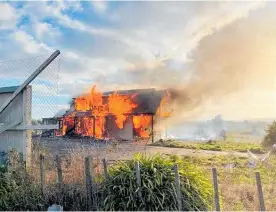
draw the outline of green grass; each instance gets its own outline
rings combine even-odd
[[[172,140],[168,140],[164,141],[165,140],[160,140],[152,144],[149,145],[152,146],[157,146],[170,147],[179,148],[192,149],[201,150],[222,151],[228,151],[247,152],[247,150],[249,150],[254,153],[259,154],[265,153],[265,151],[262,145],[254,143],[237,142],[229,141],[218,141],[198,142],[188,143],[184,142],[180,142]]]

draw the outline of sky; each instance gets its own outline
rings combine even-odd
[[[197,108],[200,112],[195,115],[184,115],[183,118],[211,118],[218,114],[228,119],[272,118],[276,117],[275,101],[274,74],[276,50],[275,36],[276,28],[276,2],[252,1],[219,1],[209,2],[205,1],[161,2],[139,1],[135,2],[97,1],[18,1],[0,1],[0,61],[8,61],[25,58],[33,65],[17,62],[18,67],[26,67],[19,70],[9,62],[7,68],[0,67],[0,87],[16,84],[18,77],[22,81],[40,62],[57,49],[62,52],[58,60],[34,84],[34,95],[38,98],[34,100],[33,113],[34,118],[48,117],[60,110],[67,108],[70,99],[87,91],[96,83],[101,90],[107,90],[148,87],[183,86],[188,83],[199,69],[209,67],[208,72],[200,75],[206,86],[209,82],[215,84],[218,90],[226,84],[232,84],[219,95],[212,90],[212,95],[202,95],[206,97]],[[227,83],[218,79],[227,75]],[[16,74],[12,74],[12,69],[17,70]],[[183,110],[183,115],[191,112]],[[214,79],[205,81],[206,77]],[[215,73],[215,69],[223,71]],[[200,91],[209,90],[204,87]]]

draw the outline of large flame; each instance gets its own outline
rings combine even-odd
[[[159,107],[156,113],[159,116],[163,118],[166,118],[171,116],[172,115],[172,111],[170,105],[170,97],[169,95],[165,95],[162,99]]]
[[[136,131],[136,135],[143,138],[149,138],[150,136],[150,131],[151,121],[152,119],[150,115],[140,115],[138,116],[133,116],[133,123],[135,131]]]
[[[128,114],[132,112],[132,110],[138,105],[135,105],[132,101],[131,97],[122,95],[117,94],[119,93],[115,93],[111,95],[108,98],[109,113],[114,114],[116,118],[116,120],[115,121],[118,127],[118,128],[122,129],[124,125],[124,123],[127,118],[126,114]]]
[[[94,136],[97,138],[102,138],[110,135],[107,133],[105,128],[108,124],[106,121],[106,117],[111,116],[115,116],[115,123],[118,129],[123,129],[127,119],[130,116],[132,116],[132,120],[133,130],[134,135],[144,138],[149,138],[151,134],[152,115],[133,115],[133,111],[137,106],[134,101],[137,94],[129,95],[123,95],[118,92],[114,92],[108,95],[104,95],[100,92],[96,90],[96,86],[93,86],[91,90],[88,94],[80,96],[74,99],[74,112],[69,115],[66,115],[62,118],[63,122],[60,134],[65,135],[70,129],[74,128],[74,133],[85,136]],[[165,117],[170,116],[171,113],[165,108],[169,100],[167,98],[163,98],[156,114],[161,117]],[[76,114],[81,113],[81,116]]]

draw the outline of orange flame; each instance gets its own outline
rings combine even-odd
[[[96,86],[93,86],[93,87],[88,95],[77,97],[74,102],[75,108],[75,110],[80,111],[91,111],[93,116],[104,116],[107,112],[107,111],[104,104],[103,103],[102,93],[96,91]]]
[[[102,93],[97,91],[94,85],[89,94],[79,97],[74,100],[74,106],[76,111],[89,111],[94,118],[95,116],[95,134],[93,131],[93,121],[87,117],[83,119],[77,119],[76,132],[77,134],[81,134],[87,136],[92,136],[94,135],[99,138],[103,137],[104,128],[105,124],[105,116],[109,114],[116,116],[115,122],[118,128],[122,129],[127,118],[126,114],[131,113],[136,106],[132,101],[132,97],[121,95],[116,92],[106,97],[102,95]],[[65,118],[64,121],[64,129],[62,129],[64,135],[66,131],[67,123]]]
[[[151,117],[152,116],[146,115],[140,115],[138,116],[133,116],[133,123],[136,133],[139,137],[145,138],[149,138],[150,136]]]
[[[80,96],[74,99],[74,111],[72,114],[64,116],[62,119],[63,124],[59,134],[64,135],[70,130],[74,128],[74,133],[85,136],[94,136],[97,138],[102,138],[105,136],[109,136],[105,128],[109,124],[106,122],[106,118],[109,114],[115,117],[115,123],[118,129],[123,129],[128,116],[130,115],[137,106],[134,102],[137,94],[127,95],[123,95],[116,92],[109,95],[104,95],[100,92],[96,90],[96,86],[93,86],[91,90],[88,94]],[[132,119],[133,129],[134,134],[140,137],[145,138],[149,138],[151,133],[151,123],[152,119],[151,115],[134,115]],[[160,105],[157,111],[156,115],[160,117],[167,117],[171,115],[171,111],[167,105],[170,100],[168,96],[165,96],[162,100]],[[85,112],[83,117],[79,117],[74,114],[80,112]]]
[[[168,95],[165,95],[162,99],[159,107],[156,114],[161,117],[165,118],[170,116],[172,115],[172,111],[170,105],[170,99]]]
[[[126,114],[131,112],[137,105],[133,104],[131,98],[128,96],[119,95],[118,93],[115,93],[108,97],[109,113],[110,113],[115,115],[116,119],[115,121],[118,128],[122,129],[124,125],[124,123],[127,118]]]
[[[74,117],[70,116],[66,117],[64,117],[63,120],[63,122],[61,130],[61,134],[64,135],[66,134],[66,131],[74,126]]]
[[[77,134],[81,134],[85,136],[89,136],[93,135],[93,118],[91,117],[84,117],[82,118],[77,118],[76,120],[77,122],[75,127],[75,131]]]

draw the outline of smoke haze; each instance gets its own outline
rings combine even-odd
[[[274,86],[276,49],[276,25],[275,2],[254,1],[238,2],[222,2],[181,2],[165,3],[147,2],[145,7],[140,6],[144,4],[131,5],[118,11],[123,14],[126,21],[120,29],[128,28],[128,31],[121,30],[121,34],[127,35],[125,41],[131,41],[130,37],[137,38],[137,42],[131,42],[131,50],[120,50],[116,53],[116,48],[112,49],[118,56],[124,51],[124,67],[112,73],[103,72],[95,76],[93,82],[97,82],[99,90],[127,89],[156,87],[157,88],[171,88],[171,92],[176,116],[173,116],[170,120],[175,122],[185,120],[198,118],[209,112],[212,116],[226,113],[232,119],[251,117],[255,118],[276,116],[274,97],[275,90]],[[128,20],[130,14],[125,11],[136,11],[132,18]],[[87,87],[91,88],[91,84]]]
[[[276,39],[275,35],[276,31],[276,17],[273,11],[263,7],[251,12],[252,7],[256,9],[257,3],[242,13],[230,14],[227,20],[220,20],[216,23],[219,27],[213,33],[199,31],[195,39],[199,40],[197,47],[190,51],[185,63],[177,67],[177,62],[171,58],[159,59],[159,62],[153,62],[151,68],[149,64],[144,64],[144,68],[140,63],[136,65],[137,70],[131,70],[132,81],[138,83],[146,82],[143,87],[148,87],[152,86],[165,88],[170,87],[175,110],[176,116],[172,117],[172,121],[182,120],[185,118],[195,118],[202,114],[205,109],[206,105],[213,106],[224,102],[234,94],[245,93],[246,96],[254,96],[254,93],[259,92],[259,96],[262,92],[275,92],[274,81],[275,77]],[[266,101],[274,101],[274,96],[270,96]],[[248,111],[254,109],[248,104]],[[243,99],[240,99],[240,105],[244,104]],[[260,104],[264,102],[255,102],[255,104]],[[143,67],[146,71],[140,71]],[[207,8],[208,2],[204,8]],[[271,111],[271,114],[276,111]]]

